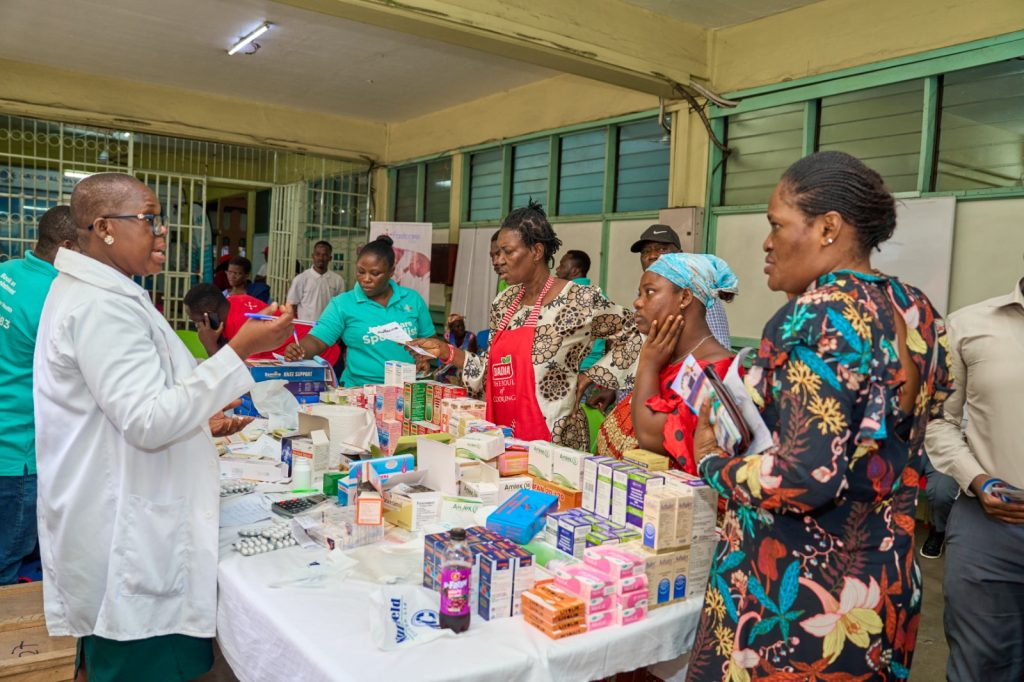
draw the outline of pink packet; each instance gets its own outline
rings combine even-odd
[[[604,611],[589,613],[586,617],[586,625],[587,631],[592,631],[613,625],[616,621],[616,609],[610,609]]]
[[[647,562],[642,558],[613,546],[603,545],[584,549],[584,563],[607,575],[614,580],[618,581],[625,577],[629,577],[644,574]]]
[[[615,597],[616,607],[622,610],[635,608],[639,606],[646,608],[648,603],[648,594],[646,590],[635,590],[624,594],[617,594]]]
[[[647,610],[646,606],[636,606],[638,607],[623,609],[618,607],[614,609],[616,625],[628,625],[643,619],[647,614]]]
[[[640,575],[625,577],[617,583],[616,594],[623,594],[635,591],[642,591],[646,594],[648,586],[648,579],[645,573]]]

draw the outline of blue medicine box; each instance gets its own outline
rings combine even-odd
[[[546,523],[545,516],[556,509],[558,501],[557,496],[530,489],[520,489],[488,516],[485,527],[519,544],[526,544],[539,532],[543,529]]]
[[[284,380],[290,383],[295,382],[317,382],[331,385],[335,384],[333,370],[329,365],[311,359],[285,363],[274,360],[252,360],[247,362],[251,375],[256,382],[272,380]]]

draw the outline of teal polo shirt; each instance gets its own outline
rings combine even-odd
[[[33,385],[33,358],[38,327],[44,302],[57,271],[52,265],[28,251],[25,258],[0,263],[0,382],[0,431],[0,476],[19,476],[36,473]]]
[[[416,291],[401,286],[391,279],[392,295],[386,307],[369,299],[358,284],[351,289],[333,298],[324,311],[310,334],[329,346],[341,340],[347,348],[345,368],[341,378],[343,385],[352,386],[384,383],[384,362],[390,360],[413,362],[412,356],[401,344],[380,338],[369,332],[370,328],[394,322],[403,327],[412,338],[435,337],[435,329],[426,303]]]
[[[593,344],[590,352],[582,361],[580,367],[580,371],[588,369],[601,359],[605,353],[605,339],[596,339]],[[591,280],[587,277],[582,277],[571,280],[573,283],[585,286],[591,285]]]

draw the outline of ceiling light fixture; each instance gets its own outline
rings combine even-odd
[[[272,24],[268,22],[264,22],[263,24],[234,44],[227,52],[229,56],[236,54],[245,47],[252,43],[259,37],[271,29]]]

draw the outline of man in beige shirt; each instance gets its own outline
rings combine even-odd
[[[946,674],[949,680],[1024,680],[1024,504],[992,494],[993,486],[1006,485],[1024,489],[1024,279],[1020,280],[1011,293],[964,308],[951,315],[948,322],[955,387],[945,404],[943,418],[929,423],[925,448],[935,468],[953,477],[964,492],[955,502],[947,525],[944,582],[945,604],[944,622],[950,651]],[[966,407],[969,415],[965,436],[960,433]]]
[[[326,241],[319,241],[314,246],[312,257],[312,267],[296,276],[287,294],[286,303],[294,307],[296,319],[317,321],[332,298],[345,291],[345,280],[338,274],[330,270],[332,255],[332,245]]]

